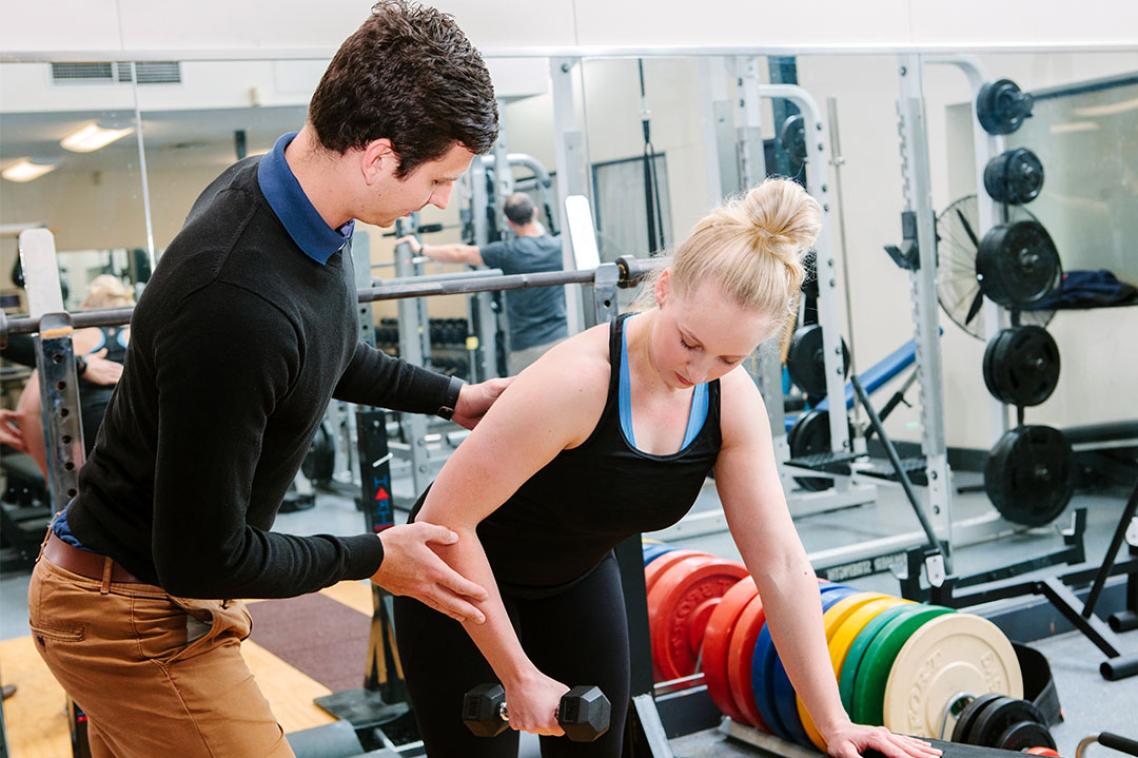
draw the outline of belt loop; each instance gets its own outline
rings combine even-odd
[[[43,553],[52,535],[52,525],[49,523],[39,550],[35,562],[38,564],[43,555]]]
[[[104,559],[102,582],[100,589],[100,592],[103,596],[109,594],[114,563],[112,559],[107,555]]]

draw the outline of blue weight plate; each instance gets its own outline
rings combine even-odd
[[[794,727],[783,722],[780,715],[779,700],[779,694],[775,689],[775,676],[777,653],[768,629],[765,624],[757,639],[752,667],[752,686],[754,691],[756,704],[763,719],[776,735],[789,740],[795,740]],[[845,585],[832,584],[822,584],[819,588],[824,609],[844,598],[858,591]],[[786,683],[786,688],[790,691],[789,706],[795,717],[794,721],[803,740],[807,739],[794,702],[794,693],[779,661],[777,667]]]
[[[771,672],[775,708],[780,722],[795,743],[811,748],[812,744],[805,731],[797,707],[796,694],[780,659],[776,654]],[[821,596],[823,613],[844,598],[856,593],[852,588],[845,587],[827,591],[824,584]]]
[[[774,734],[785,739],[790,739],[789,733],[778,717],[773,688],[773,678],[766,674],[774,668],[775,648],[768,628],[765,623],[757,638],[752,666],[752,685],[756,705],[763,720]]]

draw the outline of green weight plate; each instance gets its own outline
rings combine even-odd
[[[913,604],[905,604],[886,609],[864,626],[851,645],[842,666],[839,682],[839,687],[842,703],[848,714],[852,713],[854,698],[854,689],[856,674],[866,650],[878,632],[888,623],[895,618],[915,611],[926,606]]]
[[[937,606],[923,605],[905,615],[894,618],[881,629],[869,644],[856,671],[853,695],[853,709],[850,715],[857,724],[882,725],[884,721],[883,706],[885,691],[893,664],[899,652],[911,635],[924,624],[938,616],[956,612],[951,609]]]

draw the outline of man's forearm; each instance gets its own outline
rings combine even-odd
[[[440,245],[430,244],[423,244],[421,248],[422,254],[437,261],[447,263],[472,263],[477,254],[478,247],[463,244],[453,243]]]

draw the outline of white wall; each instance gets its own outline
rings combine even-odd
[[[1138,38],[1138,4],[1116,0],[1083,0],[1076,13],[1065,0],[961,0],[951,3],[916,0],[804,0],[794,3],[747,0],[710,0],[694,6],[687,0],[533,0],[522,7],[509,0],[441,0],[434,5],[453,14],[477,46],[491,52],[538,47],[633,45],[750,45],[823,49],[875,46],[883,49],[910,46],[953,48],[974,47],[1134,45]],[[0,49],[11,55],[42,50],[65,51],[311,51],[314,57],[327,56],[358,24],[371,4],[365,0],[283,0],[273,3],[202,0],[193,3],[147,0],[51,0],[35,3],[6,0],[0,8]]]

